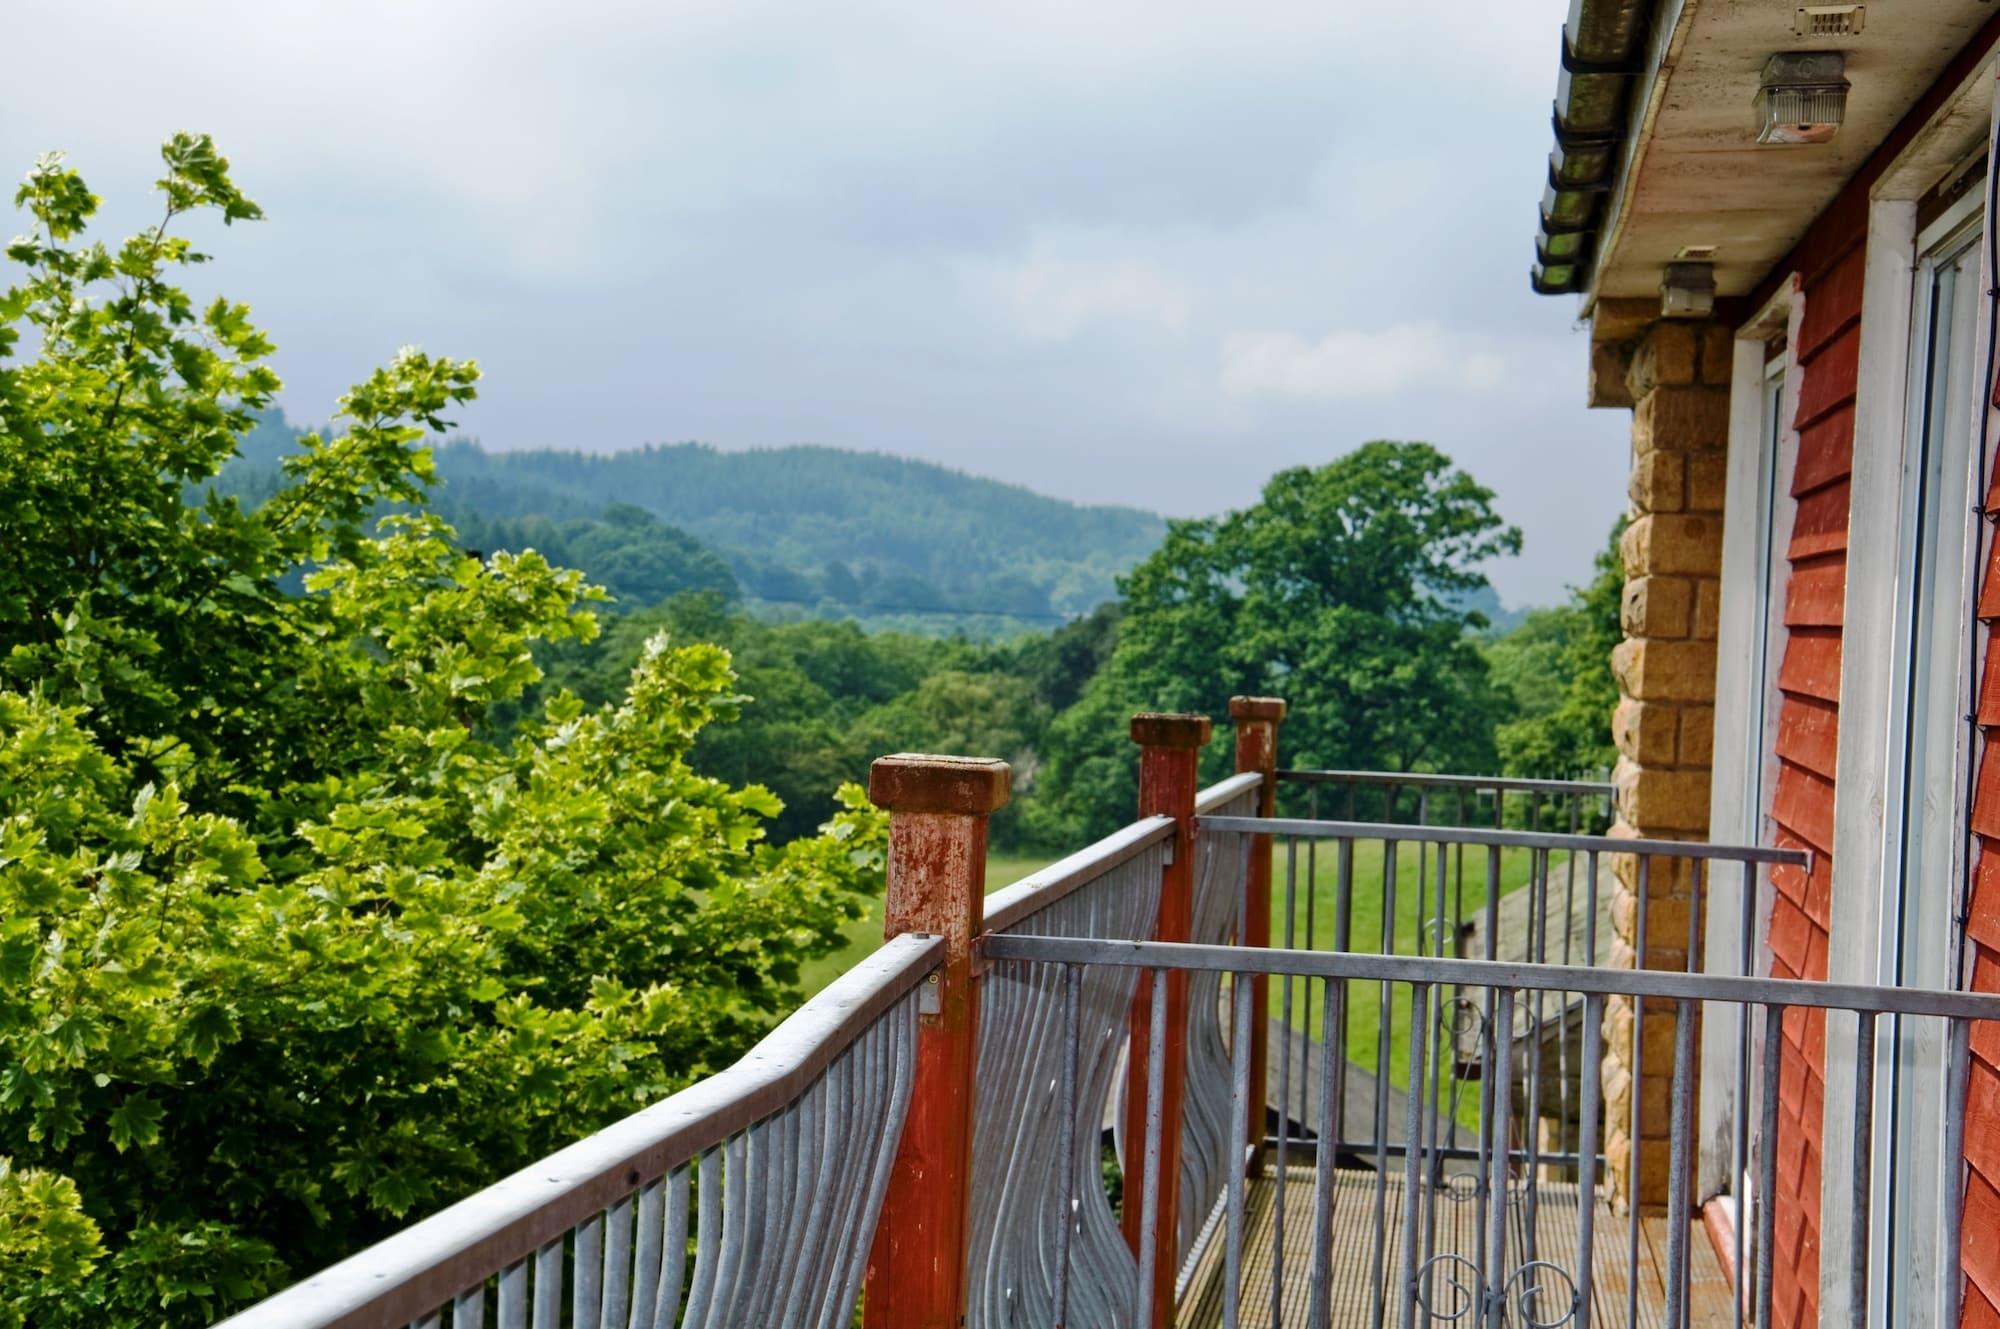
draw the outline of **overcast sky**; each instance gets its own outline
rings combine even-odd
[[[1244,504],[1274,468],[1321,462],[1371,437],[1427,438],[1492,487],[1527,539],[1523,557],[1491,571],[1508,603],[1545,603],[1582,578],[1623,501],[1624,414],[1584,409],[1584,344],[1570,299],[1532,296],[1527,283],[1565,0],[1052,1],[660,0],[649,3],[116,3],[7,0],[0,22],[0,167],[18,173],[43,149],[64,148],[105,202],[108,229],[148,218],[158,141],[180,127],[212,132],[269,221],[210,238],[216,285],[250,304],[278,341],[288,414],[319,421],[342,388],[405,343],[480,360],[488,377],[463,426],[491,447],[613,449],[693,438],[732,448],[812,442],[920,456],[1069,498],[1196,514]]]

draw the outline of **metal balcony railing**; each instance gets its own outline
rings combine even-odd
[[[1062,967],[1068,988],[1107,966],[1149,972],[1157,984],[1173,973],[1211,973],[1228,979],[1232,1017],[1231,1130],[1240,1139],[1258,1102],[1250,1081],[1253,975],[1324,983],[1323,1017],[1334,1022],[1340,993],[1356,984],[1384,988],[1408,1014],[1410,1035],[1399,1085],[1403,1114],[1399,1168],[1386,1167],[1380,1146],[1361,1186],[1342,1184],[1344,1143],[1323,1132],[1314,1142],[1309,1186],[1281,1198],[1275,1176],[1232,1171],[1223,1200],[1221,1256],[1210,1263],[1214,1281],[1181,1323],[1281,1325],[1477,1323],[1488,1326],[1684,1325],[1694,1321],[1696,1225],[1692,1175],[1697,1017],[1737,1016],[1756,1031],[1761,1060],[1754,1095],[1762,1139],[1775,1137],[1782,1023],[1812,1011],[1852,1015],[1852,1021],[1828,1020],[1828,1055],[1851,1056],[1857,1068],[1853,1154],[1855,1212],[1841,1266],[1849,1273],[1855,1324],[1866,1324],[1874,1063],[1883,1029],[1908,1030],[1921,1020],[1941,1022],[1950,1057],[1943,1156],[1953,1172],[1939,1219],[1943,1250],[1959,1249],[1956,1169],[1962,1162],[1967,1049],[1973,1023],[2000,1021],[2000,996],[1637,970],[1086,939],[991,936],[981,946],[996,969],[1019,963]],[[1574,1182],[1550,1180],[1516,1147],[1518,1068],[1512,1038],[1490,1039],[1489,1114],[1482,1114],[1474,1150],[1476,1181],[1448,1166],[1454,1155],[1431,1146],[1440,1107],[1429,1089],[1428,1047],[1440,1010],[1469,999],[1496,1012],[1495,1028],[1507,1029],[1524,1002],[1575,997],[1583,1003],[1584,1056],[1599,1055],[1608,1001],[1668,1001],[1678,1016],[1668,1132],[1670,1193],[1664,1223],[1665,1254],[1606,1248],[1598,1126],[1602,1099],[1596,1076],[1583,1077],[1582,1132]],[[1753,1236],[1756,1275],[1748,1290],[1712,1292],[1703,1322],[1772,1323],[1773,1218],[1765,1204]],[[1775,1188],[1776,1148],[1758,1151],[1758,1186],[1767,1195]],[[1065,1111],[1089,1110],[1065,1081]],[[1661,1290],[1657,1306],[1638,1289],[1649,1276]],[[1060,1300],[1046,1324],[1070,1323]],[[1047,1207],[1060,1214],[1070,1198],[1059,1194]],[[1550,1200],[1556,1223],[1535,1208]]]
[[[1203,791],[1195,778],[1205,718],[1140,716],[1141,819],[1011,887],[982,898],[986,817],[1005,799],[1005,766],[945,757],[881,761],[870,791],[892,815],[886,947],[788,1019],[738,1066],[581,1142],[237,1317],[231,1329],[423,1326],[585,1329],[849,1325],[858,1300],[867,1329],[1341,1325],[1628,1326],[1771,1323],[1781,1030],[1827,1014],[1826,1057],[1854,1059],[1853,1207],[1844,1252],[1857,1324],[1865,1322],[1874,1065],[1919,1038],[1947,1048],[1938,1249],[1957,1250],[1969,1026],[2000,1017],[2000,996],[1832,986],[1757,978],[1753,942],[1768,869],[1805,866],[1794,851],[1605,837],[1605,785],[1275,769],[1278,702],[1238,699],[1238,775]],[[1697,1222],[1696,1152],[1717,1149],[1709,1107],[1728,1105],[1726,1159],[1751,1215],[1712,1243]],[[1742,925],[1726,974],[1694,972],[1718,910]],[[1340,820],[1275,816],[1282,789],[1338,809]],[[1337,790],[1381,795],[1368,809]]]

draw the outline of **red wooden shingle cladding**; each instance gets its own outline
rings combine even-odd
[[[2000,613],[2000,570],[1990,560],[1982,572],[1983,584],[1975,611],[1986,637],[1975,718],[1980,730],[1980,755],[1975,777],[1970,822],[1973,837],[1973,869],[1966,929],[1973,988],[2000,992],[2000,746],[1992,742],[2000,715],[2000,671],[1994,670],[1996,635],[1989,630]],[[1962,1257],[1967,1278],[1962,1325],[2000,1324],[2000,1031],[1980,1028],[1972,1037],[1966,1124],[1967,1183],[1963,1224]]]
[[[1780,708],[1773,756],[1778,764],[1770,811],[1779,842],[1813,850],[1814,870],[1775,870],[1769,937],[1771,973],[1785,977],[1824,979],[1826,973],[1840,671],[1847,564],[1847,539],[1865,227],[1859,227],[1816,268],[1801,273],[1803,306],[1795,355],[1799,369],[1798,451],[1790,488],[1794,509],[1784,601],[1786,639],[1779,674]],[[1824,1087],[1823,1033],[1804,1018],[1786,1021],[1780,1080],[1777,1192],[1774,1201],[1777,1276],[1774,1318],[1779,1326],[1806,1326],[1818,1323],[1819,1279],[1821,1115]]]

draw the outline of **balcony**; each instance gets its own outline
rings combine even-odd
[[[1141,818],[1006,890],[982,895],[985,817],[1005,799],[1005,767],[963,759],[885,758],[872,790],[892,815],[886,944],[808,1003],[733,1068],[590,1137],[228,1321],[232,1329],[418,1325],[429,1329],[798,1325],[941,1326],[1652,1326],[1772,1324],[1784,1040],[1808,1023],[1856,1067],[1853,1207],[1843,1259],[1865,1307],[1875,1053],[1922,1035],[1949,1048],[1946,1166],[1961,1160],[1967,1046],[1973,1021],[2000,1020],[2000,997],[1760,979],[1751,946],[1772,866],[1805,866],[1797,852],[1607,835],[1609,788],[1598,783],[1278,770],[1275,707],[1244,698],[1237,724],[1239,775],[1197,791],[1196,760],[1206,720],[1141,716]],[[1631,956],[1658,957],[1669,924],[1684,964],[1635,970]],[[1717,963],[1717,913],[1740,922],[1741,948]],[[1958,1248],[1957,1188],[1936,1217],[1944,1250]]]

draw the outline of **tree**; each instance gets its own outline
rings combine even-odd
[[[1617,757],[1611,734],[1611,715],[1619,697],[1611,669],[1611,653],[1623,636],[1620,617],[1624,578],[1618,540],[1626,522],[1621,518],[1594,560],[1594,576],[1586,585],[1573,588],[1566,605],[1533,612],[1521,627],[1487,647],[1495,678],[1513,698],[1517,715],[1499,727],[1495,738],[1505,773],[1539,777],[1587,776],[1608,769]]]
[[[1292,702],[1284,739],[1289,760],[1301,765],[1409,770],[1489,770],[1495,761],[1491,735],[1502,706],[1471,633],[1486,622],[1465,600],[1487,584],[1480,565],[1519,548],[1521,535],[1494,512],[1491,494],[1427,443],[1376,441],[1316,469],[1296,468],[1272,476],[1256,505],[1217,518],[1173,522],[1163,546],[1121,581],[1126,607],[1110,662],[1051,728],[1045,769],[1030,820],[1046,838],[1107,830],[1130,817],[1137,792],[1124,721],[1134,709],[1199,710],[1221,718],[1232,693],[1272,693]],[[1228,761],[1219,744],[1207,759],[1209,774],[1219,775]]]
[[[699,775],[688,754],[738,704],[728,654],[716,646],[648,639],[613,694],[594,704],[552,689],[504,735],[495,721],[541,678],[534,652],[594,636],[593,587],[534,552],[468,556],[452,527],[424,508],[432,462],[422,444],[474,390],[475,366],[406,349],[340,400],[335,433],[307,435],[262,503],[216,494],[210,482],[277,391],[268,342],[240,304],[197,307],[173,282],[201,257],[173,228],[190,211],[246,222],[259,216],[207,138],[181,134],[164,147],[163,220],[113,252],[84,238],[98,200],[58,157],[43,157],[18,192],[32,228],[6,250],[17,280],[0,295],[0,1158],[0,1325],[180,1325],[214,1317],[734,1058],[795,996],[799,962],[829,950],[879,880],[881,822],[851,789],[824,832],[772,847],[764,830],[782,806],[768,790]]]

